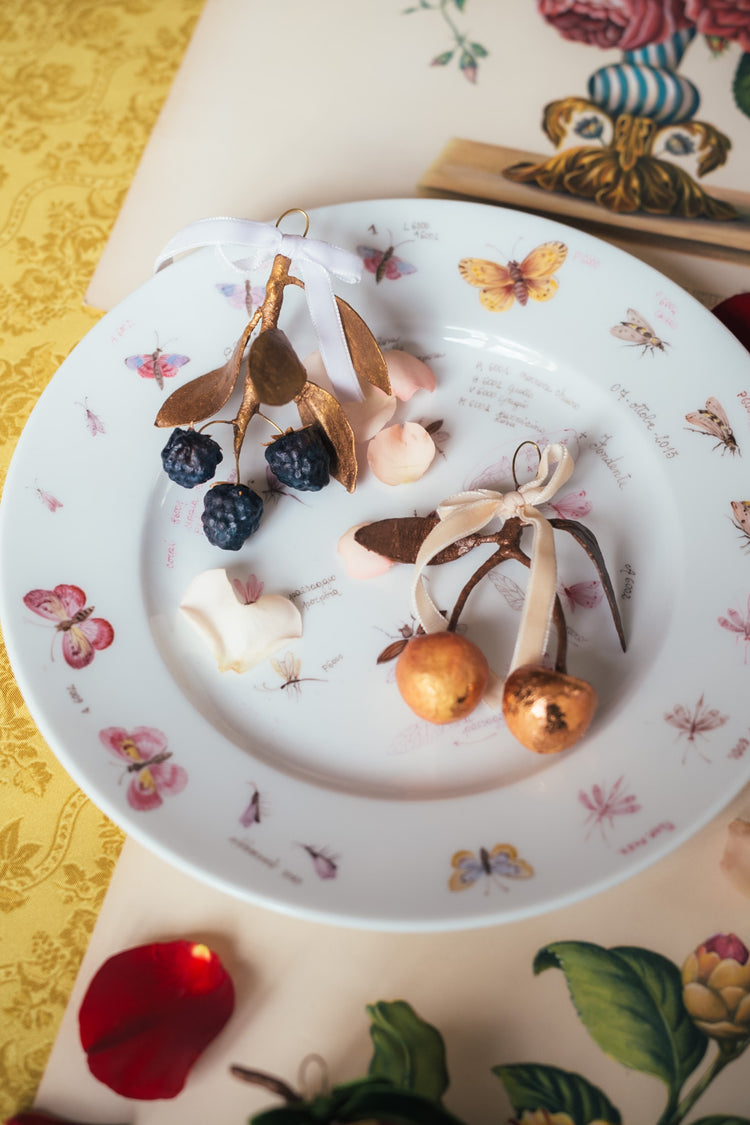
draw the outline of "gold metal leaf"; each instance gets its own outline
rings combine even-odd
[[[272,327],[260,333],[250,347],[248,358],[249,377],[253,384],[259,401],[264,404],[275,406],[281,406],[295,399],[303,389],[307,378],[305,369],[298,357],[285,333],[276,327]]]
[[[392,394],[386,363],[382,352],[368,326],[349,304],[338,296],[337,303],[354,370],[358,375],[389,395]]]
[[[315,383],[307,381],[296,398],[301,421],[305,426],[315,424],[319,425],[327,437],[333,452],[330,469],[331,474],[351,493],[355,489],[357,477],[357,466],[354,434],[350,424],[342,408],[335,397]]]
[[[222,366],[194,379],[175,390],[164,402],[154,422],[157,427],[171,427],[198,422],[215,414],[230,398],[239,376],[243,352],[253,327],[248,325],[236,345],[228,361]]]

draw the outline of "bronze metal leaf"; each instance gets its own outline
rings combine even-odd
[[[373,522],[358,529],[354,537],[359,544],[395,562],[414,563],[420,548],[430,531],[440,522],[438,515],[433,516],[393,518]],[[460,558],[478,545],[496,540],[496,536],[484,536],[476,534],[464,537],[440,551],[427,565],[439,565]]]
[[[192,380],[175,390],[164,402],[155,420],[155,425],[159,427],[170,427],[194,423],[214,415],[230,398],[239,377],[243,353],[252,328],[250,324],[238,341],[230,357],[224,365]]]
[[[390,644],[378,655],[376,663],[380,664],[388,662],[396,658],[401,653],[408,643],[408,639],[401,639]]]
[[[626,651],[626,639],[617,601],[611,580],[609,576],[601,549],[593,532],[584,525],[574,520],[558,518],[552,518],[548,521],[555,528],[568,531],[579,544],[584,549],[596,568],[603,586],[623,652]]]
[[[371,331],[356,311],[342,298],[336,297],[344,332],[349,349],[353,367],[358,375],[389,395],[392,394],[385,358]]]
[[[357,477],[357,465],[354,434],[350,424],[342,408],[335,397],[315,383],[307,381],[295,398],[302,423],[306,426],[316,424],[324,431],[333,453],[330,469],[331,474],[351,493],[355,489]]]
[[[261,332],[251,345],[248,357],[248,374],[260,402],[272,406],[280,406],[292,401],[303,390],[307,377],[305,369],[284,332],[278,328],[272,327]]]

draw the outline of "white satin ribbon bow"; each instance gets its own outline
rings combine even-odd
[[[362,260],[356,255],[335,245],[300,235],[284,234],[273,224],[226,217],[213,217],[193,222],[173,236],[157,257],[154,268],[155,273],[169,264],[179,254],[209,246],[217,247],[232,267],[242,271],[249,271],[271,263],[278,253],[290,258],[297,268],[304,283],[308,308],[318,341],[323,362],[337,396],[342,401],[361,400],[363,396],[358,378],[353,367],[331,281],[331,275],[342,281],[353,284],[361,280]],[[226,251],[231,247],[243,247],[243,258],[227,258]]]
[[[439,611],[428,591],[422,572],[431,560],[441,551],[465,536],[478,532],[497,516],[506,519],[516,516],[533,529],[530,571],[519,630],[509,672],[524,664],[537,663],[546,646],[556,591],[557,571],[553,531],[548,521],[535,507],[549,501],[570,476],[574,467],[573,457],[562,443],[553,443],[542,452],[536,478],[507,493],[486,489],[466,491],[446,499],[437,509],[440,520],[423,542],[417,556],[411,587],[412,612],[426,633],[445,631],[449,622]],[[502,694],[502,683],[493,672],[484,699],[490,706],[499,706]],[[550,464],[556,465],[550,474]]]

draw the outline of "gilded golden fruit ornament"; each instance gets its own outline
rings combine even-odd
[[[446,631],[416,636],[410,640],[399,657],[395,669],[396,682],[404,701],[420,717],[434,724],[445,724],[459,720],[471,713],[481,700],[486,688],[489,676],[489,668],[486,658],[477,645],[463,636],[452,632]]]
[[[597,696],[593,687],[586,681],[559,671],[535,665],[523,665],[512,671],[505,681],[503,695],[503,711],[508,729],[526,748],[538,753],[555,753],[568,749],[582,737],[588,728],[596,710]]]

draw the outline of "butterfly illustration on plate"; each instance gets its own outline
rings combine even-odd
[[[740,532],[745,541],[742,545],[742,550],[750,550],[750,501],[746,500],[735,500],[731,502],[732,513],[734,517],[733,524]]]
[[[190,361],[189,357],[181,354],[175,353],[166,354],[164,349],[157,345],[153,352],[128,356],[124,361],[127,367],[138,372],[141,377],[147,379],[154,379],[159,389],[164,389],[164,378],[171,378],[177,375],[179,368]]]
[[[395,250],[405,243],[400,243],[395,246],[391,242],[385,250],[367,245],[357,245],[357,254],[362,258],[366,269],[375,275],[375,281],[378,285],[383,279],[396,280],[404,276],[417,272],[417,267],[404,259],[395,255]]]
[[[641,356],[648,351],[653,355],[657,350],[665,352],[668,342],[663,340],[656,334],[646,318],[632,308],[627,308],[626,319],[611,328],[610,333],[615,337],[633,346],[641,348]]]
[[[52,590],[36,589],[29,591],[23,598],[25,607],[56,626],[53,638],[62,633],[62,653],[67,664],[76,669],[84,668],[92,662],[96,651],[105,649],[113,643],[114,631],[110,623],[103,618],[91,617],[95,607],[86,605],[86,596],[83,590],[76,586],[61,583]]]
[[[167,737],[157,728],[139,727],[127,732],[124,728],[112,727],[99,731],[100,742],[120,761],[125,763],[124,777],[130,777],[127,799],[132,808],[141,811],[151,810],[160,806],[165,795],[177,795],[184,789],[188,781],[187,771],[181,766],[170,761],[173,755],[167,748]]]
[[[255,310],[263,301],[265,294],[264,287],[252,287],[248,278],[241,283],[218,283],[215,287],[230,303],[235,308],[245,310],[251,318]]]
[[[563,519],[578,520],[583,518],[592,511],[592,503],[588,498],[585,490],[573,493],[567,493],[560,497],[556,497],[554,501],[548,501],[547,505],[554,511],[557,517]]]
[[[686,421],[694,428],[691,432],[698,432],[717,439],[713,449],[722,448],[722,455],[728,450],[733,454],[740,453],[738,444],[723,407],[716,398],[711,397],[706,400],[705,408],[688,413],[685,417]]]
[[[451,862],[453,869],[449,879],[449,887],[451,891],[463,891],[486,878],[485,894],[488,890],[491,881],[506,891],[510,889],[503,884],[502,879],[531,878],[534,874],[534,869],[529,863],[518,857],[517,849],[509,844],[502,843],[494,846],[490,851],[482,846],[477,854],[468,850],[457,851],[453,856]]]
[[[593,608],[601,602],[603,595],[603,588],[597,579],[575,583],[569,586],[561,584],[558,589],[558,593],[561,599],[568,607],[571,612],[575,611],[577,606],[584,608]]]
[[[521,262],[511,259],[506,266],[487,259],[468,257],[459,261],[458,268],[463,280],[472,286],[480,289],[480,304],[491,312],[501,312],[510,309],[515,300],[523,307],[531,300],[538,302],[548,301],[554,296],[558,288],[558,283],[554,275],[564,264],[567,254],[567,246],[561,241],[550,241],[535,247]]]
[[[264,804],[259,791],[256,786],[251,783],[252,793],[249,801],[247,805],[239,818],[239,822],[243,827],[248,828],[257,823],[261,822],[262,816],[265,816]]]

